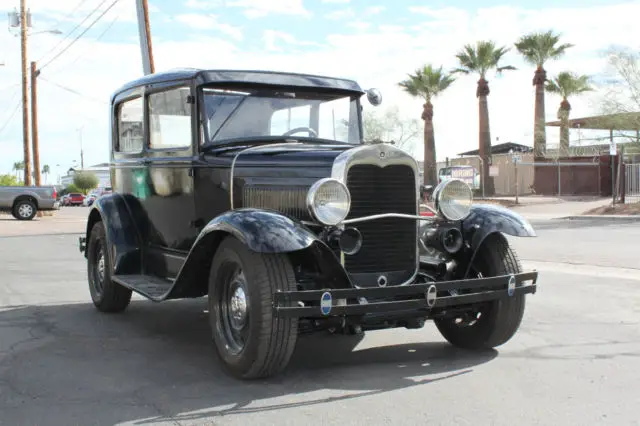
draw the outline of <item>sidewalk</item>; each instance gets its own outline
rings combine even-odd
[[[608,205],[611,203],[611,198],[607,197],[568,196],[564,197],[540,196],[527,196],[523,197],[519,197],[519,204],[515,205],[515,197],[494,197],[485,201],[492,204],[502,204],[530,220],[546,220],[559,219],[574,216],[578,216],[591,209]],[[485,200],[476,198],[476,202],[481,203]]]

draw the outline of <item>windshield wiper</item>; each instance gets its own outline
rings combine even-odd
[[[271,137],[266,137],[246,138],[238,139],[220,143],[210,142],[203,144],[201,148],[202,152],[221,151],[225,151],[240,147],[266,145],[282,143],[297,143],[310,144],[333,145],[354,145],[346,142],[317,138],[294,138],[288,137],[275,136]]]

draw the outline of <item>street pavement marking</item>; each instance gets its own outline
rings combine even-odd
[[[633,280],[640,281],[640,269],[604,266],[598,266],[586,264],[557,262],[537,261],[522,260],[524,270],[531,269],[568,274],[588,276],[616,278],[628,280]]]

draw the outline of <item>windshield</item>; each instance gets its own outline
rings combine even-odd
[[[245,139],[260,139],[284,136],[291,136],[297,139],[320,139],[357,144],[361,142],[359,123],[358,119],[359,95],[339,93],[322,93],[315,91],[287,91],[268,89],[245,90],[241,91],[207,88],[202,90],[204,110],[204,143],[215,145]]]

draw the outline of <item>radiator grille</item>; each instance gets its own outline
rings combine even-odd
[[[417,226],[414,220],[395,218],[388,218],[357,223],[353,225],[360,231],[363,237],[362,249],[355,255],[345,256],[345,267],[359,286],[365,287],[378,285],[377,281],[380,275],[385,275],[390,286],[400,284],[411,278],[416,268],[416,250]],[[391,165],[383,168],[372,165],[355,165],[348,170],[347,183],[352,198],[349,218],[386,213],[417,214],[416,180],[413,168],[405,165]]]
[[[243,207],[259,208],[264,209],[271,209],[301,220],[310,220],[309,214],[306,208],[306,196],[308,191],[308,187],[277,187],[272,186],[266,187],[248,186],[243,189],[243,198],[242,203]]]

